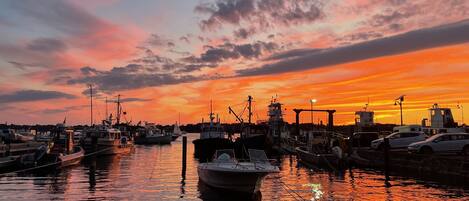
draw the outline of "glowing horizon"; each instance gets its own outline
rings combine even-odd
[[[394,99],[404,94],[404,124],[420,124],[421,118],[428,118],[428,110],[434,103],[451,108],[455,121],[461,123],[463,113],[469,105],[469,94],[465,93],[469,86],[469,16],[460,10],[469,7],[469,2],[462,2],[458,5],[446,5],[444,1],[386,2],[350,1],[346,3],[322,2],[285,1],[283,5],[269,4],[261,5],[259,0],[234,1],[231,5],[224,0],[201,3],[152,1],[132,2],[103,0],[99,1],[50,1],[40,4],[35,1],[6,1],[1,3],[0,28],[0,74],[0,108],[2,112],[0,122],[19,124],[56,124],[66,117],[69,124],[89,124],[89,100],[86,85],[93,84],[97,90],[94,108],[95,124],[105,117],[104,97],[112,99],[118,94],[122,94],[124,109],[129,114],[122,120],[134,122],[145,121],[161,124],[171,124],[177,121],[179,112],[182,124],[195,123],[208,119],[210,99],[214,104],[214,112],[219,114],[222,122],[233,123],[236,118],[228,113],[228,105],[241,112],[248,95],[254,96],[254,120],[265,120],[270,99],[276,96],[286,109],[285,118],[289,123],[294,121],[293,108],[309,108],[311,99],[316,99],[315,109],[336,109],[335,125],[354,123],[354,112],[362,109],[369,99],[369,110],[375,111],[375,122],[399,124],[399,108],[394,105]],[[315,120],[327,121],[325,114],[315,113]],[[302,115],[301,123],[310,123],[309,115]],[[115,106],[109,103],[109,112],[114,113]],[[219,11],[222,4],[227,6],[224,12]],[[429,12],[417,12],[419,7]],[[469,124],[469,114],[467,117],[463,123]],[[289,18],[293,12],[297,18]],[[275,14],[273,10],[283,11]]]

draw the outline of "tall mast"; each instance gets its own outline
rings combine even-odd
[[[214,120],[213,113],[213,104],[211,99],[210,104],[210,124],[212,127],[213,123],[213,118]]]
[[[249,95],[248,98],[248,110],[249,114],[247,115],[249,115],[248,119],[248,123],[251,124],[252,110],[252,96]]]
[[[105,98],[105,107],[106,105],[105,112],[105,118],[104,118],[107,122],[108,118],[108,104],[107,95]]]
[[[250,130],[252,114],[252,96],[249,95],[248,98],[248,123],[247,132],[247,136],[250,136]]]
[[[120,96],[122,95],[118,94],[117,99],[117,109],[116,120],[116,124],[119,124],[120,122],[121,109],[120,102]]]
[[[92,84],[89,85],[90,91],[90,126],[94,125],[93,124],[93,97]]]

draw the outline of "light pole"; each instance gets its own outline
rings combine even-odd
[[[313,110],[313,104],[317,102],[317,101],[316,99],[312,99],[310,100],[311,108],[311,121],[312,125],[311,128],[313,132],[314,129],[314,125]]]
[[[394,105],[399,105],[400,107],[400,115],[401,127],[403,124],[403,116],[402,105],[404,100],[404,96],[406,95],[403,95],[399,97],[400,98],[395,99],[395,101]]]

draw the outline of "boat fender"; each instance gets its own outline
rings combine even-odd
[[[127,144],[127,138],[126,137],[122,137],[121,140],[121,144]]]

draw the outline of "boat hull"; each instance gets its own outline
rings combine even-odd
[[[147,137],[136,137],[134,142],[136,143],[134,144],[170,144],[172,140],[172,136],[168,135],[163,136]]]
[[[98,141],[98,143],[96,149],[96,151],[93,147],[90,140],[87,139],[84,144],[85,153],[87,154],[91,154],[95,152],[95,155],[107,155],[126,154],[132,152],[132,151],[134,147],[132,143],[122,144],[117,141]]]
[[[308,152],[305,150],[301,148],[296,148],[296,152],[298,157],[298,160],[302,163],[306,165],[313,166],[318,166],[332,168],[336,168],[341,166],[341,161],[333,154],[326,153],[324,154],[317,154]]]
[[[4,157],[0,158],[0,170],[1,172],[11,170],[15,168],[18,164],[18,157],[6,156],[8,157]]]
[[[198,174],[201,181],[207,185],[214,188],[221,189],[228,191],[240,192],[245,193],[254,193],[259,191],[261,187],[262,182],[263,178],[269,173],[263,172],[230,172],[213,170],[209,169],[205,169],[199,166],[198,170]]]
[[[172,140],[173,141],[174,141],[181,135],[173,135],[171,136]]]
[[[60,167],[65,167],[79,164],[84,157],[85,153],[83,149],[80,147],[78,147],[76,152],[71,154],[65,155],[60,156],[58,157],[60,162]]]
[[[207,139],[197,139],[193,141],[194,147],[194,156],[200,160],[198,161],[211,161],[214,154],[215,154],[216,150],[225,149],[233,149],[233,141],[232,143],[229,139],[221,138],[209,138]]]

